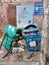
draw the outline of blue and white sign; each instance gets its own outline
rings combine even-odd
[[[34,5],[34,14],[36,15],[40,15],[44,14],[43,3],[44,2],[35,2]]]
[[[34,10],[34,6],[30,5],[17,5],[16,8],[16,16],[17,24],[17,28],[24,28],[24,26],[28,24],[32,24],[33,22],[33,18]]]

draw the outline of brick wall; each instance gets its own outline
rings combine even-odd
[[[19,5],[24,4],[22,5],[27,4],[31,4],[32,6],[34,2],[40,2],[38,1],[42,2],[44,0],[1,0],[0,7],[0,37],[1,37],[4,31],[5,26],[9,23],[16,26],[16,7],[19,3]],[[42,17],[44,16],[34,16],[34,22],[38,23],[38,24],[41,32],[42,28]]]

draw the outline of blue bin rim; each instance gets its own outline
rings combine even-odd
[[[27,32],[34,32],[39,31],[39,28],[37,24],[35,23],[33,24],[29,24],[24,27],[23,31],[24,33]],[[29,30],[30,27],[34,27],[33,28]]]

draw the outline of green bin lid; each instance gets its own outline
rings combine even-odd
[[[13,37],[17,34],[16,33],[17,30],[15,26],[8,24],[5,28],[4,30],[7,34],[8,36]]]

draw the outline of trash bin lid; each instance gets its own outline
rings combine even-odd
[[[27,32],[35,32],[39,31],[39,28],[37,24],[35,23],[33,24],[27,25],[25,26],[23,31],[24,33]]]

